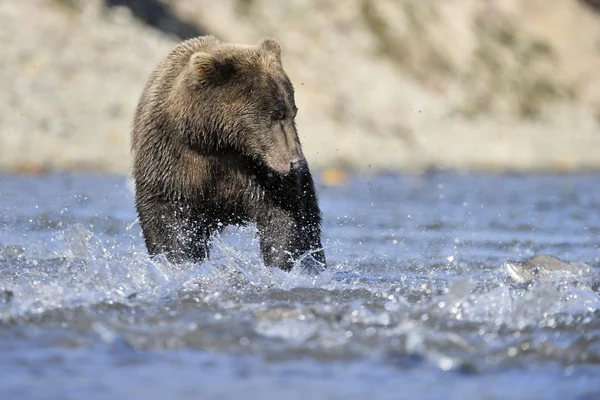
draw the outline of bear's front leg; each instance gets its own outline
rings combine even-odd
[[[139,216],[146,245],[150,256],[153,257],[163,253],[171,263],[191,262],[200,262],[209,257],[209,249],[210,229],[199,216],[194,216],[188,208],[177,206],[169,202],[161,201],[151,201],[137,202]]]
[[[260,246],[265,264],[270,267],[277,267],[285,271],[290,271],[293,267],[295,262],[301,261],[301,266],[304,271],[311,273],[320,272],[325,268],[325,258],[320,239],[320,227],[316,224],[312,223],[301,217],[295,216],[291,211],[280,208],[273,208],[258,219],[258,226],[260,238]]]

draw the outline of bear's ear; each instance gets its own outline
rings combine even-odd
[[[272,38],[265,38],[267,39],[263,39],[259,44],[259,47],[268,53],[274,56],[277,61],[281,63],[281,47],[278,41]]]
[[[236,69],[233,60],[229,59],[220,59],[213,55],[205,52],[197,52],[192,55],[190,59],[190,64],[197,78],[201,83],[208,84],[222,84],[227,82],[235,73]]]

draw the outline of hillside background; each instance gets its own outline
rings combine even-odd
[[[355,170],[420,170],[435,168],[530,171],[599,169],[600,161],[600,1],[560,0],[218,0],[0,0],[0,170],[30,172],[73,170],[126,173],[129,169],[129,130],[135,105],[151,69],[183,38],[210,33],[225,41],[253,44],[266,36],[276,37],[282,44],[284,65],[296,88],[299,111],[297,121],[305,152],[313,169],[336,168]]]

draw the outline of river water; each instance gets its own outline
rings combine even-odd
[[[254,227],[229,229],[215,241],[212,260],[200,265],[174,265],[147,257],[134,211],[131,188],[126,177],[80,175],[0,176],[0,399],[88,399],[105,398],[182,399],[194,398],[319,399],[440,399],[600,399],[600,293],[592,275],[579,275],[564,271],[535,281],[514,283],[503,263],[544,253],[590,265],[594,274],[600,271],[600,175],[494,175],[430,173],[421,175],[352,176],[345,186],[318,186],[324,219],[323,236],[330,269],[316,277],[268,269],[262,264]]]

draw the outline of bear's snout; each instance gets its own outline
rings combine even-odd
[[[300,158],[290,163],[290,170],[300,172],[308,169],[308,164],[305,158]]]

